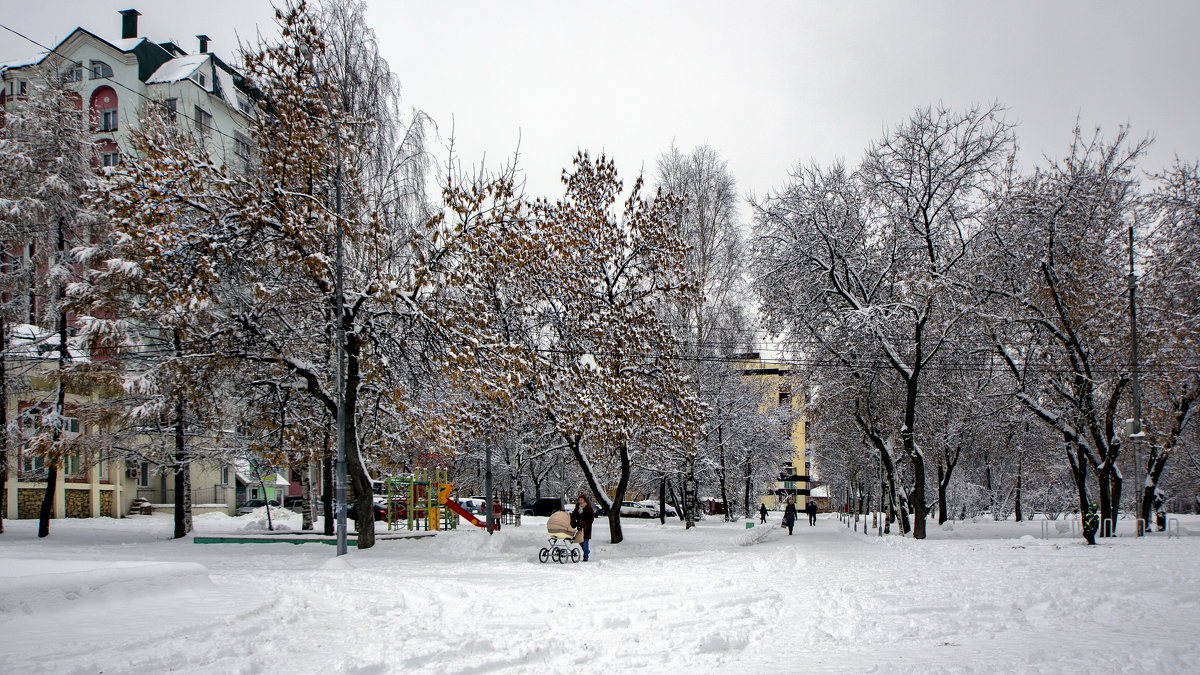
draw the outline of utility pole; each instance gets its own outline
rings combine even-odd
[[[1136,301],[1137,278],[1135,273],[1134,224],[1130,223],[1128,230],[1129,242],[1129,310],[1130,314],[1132,395],[1133,401],[1133,417],[1129,430],[1129,439],[1133,449],[1135,468],[1136,489],[1137,493],[1135,519],[1137,536],[1143,536],[1144,522],[1142,518],[1143,510],[1142,505],[1145,489],[1145,482],[1140,457],[1139,447],[1143,439],[1141,398],[1139,368],[1139,350]]]
[[[492,453],[491,438],[485,444],[485,456],[486,460],[485,475],[485,488],[486,528],[488,533],[491,534],[495,532],[495,515],[493,503],[493,483],[492,460]]]
[[[343,291],[343,228],[341,215],[342,207],[341,183],[342,169],[339,154],[335,176],[335,218],[336,222],[335,265],[335,310],[336,372],[335,385],[337,401],[337,445],[336,454],[337,548],[336,556],[347,555],[347,515],[346,494],[347,472],[345,446],[345,383],[344,379],[345,365],[345,335],[343,319],[344,302]],[[363,496],[358,495],[361,504]]]

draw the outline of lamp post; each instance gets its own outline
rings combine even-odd
[[[345,364],[345,333],[343,319],[344,302],[343,291],[343,228],[341,216],[341,178],[342,170],[339,152],[335,174],[335,219],[336,223],[335,250],[335,339],[336,364],[335,391],[337,408],[336,489],[337,513],[337,556],[345,555],[347,551],[346,485],[347,479],[347,471],[345,447],[345,384],[344,380]]]
[[[1139,447],[1143,437],[1139,366],[1139,348],[1137,324],[1136,301],[1137,278],[1135,272],[1134,233],[1134,223],[1131,222],[1128,228],[1129,248],[1129,273],[1128,277],[1131,344],[1130,358],[1131,362],[1133,417],[1129,426],[1129,439],[1133,449],[1137,496],[1136,501],[1135,522],[1136,533],[1139,537],[1143,535],[1143,510],[1142,506],[1145,490],[1145,482],[1140,457]]]

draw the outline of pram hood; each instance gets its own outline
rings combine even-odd
[[[547,521],[547,530],[550,535],[563,535],[570,537],[574,535],[577,529],[571,526],[571,515],[569,511],[560,510],[550,515]]]

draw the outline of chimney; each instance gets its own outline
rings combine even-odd
[[[141,13],[135,9],[127,9],[119,12],[122,16],[122,39],[133,38],[137,38],[137,31],[138,17]]]
[[[196,36],[199,41],[199,53],[203,54],[208,53],[208,44],[211,39],[206,35],[201,34]]]

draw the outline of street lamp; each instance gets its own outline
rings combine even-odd
[[[1128,436],[1133,449],[1137,493],[1135,517],[1137,536],[1142,536],[1145,523],[1142,506],[1145,490],[1145,481],[1139,455],[1139,447],[1144,438],[1144,431],[1142,425],[1141,394],[1140,390],[1138,341],[1136,303],[1137,278],[1135,272],[1134,233],[1134,223],[1130,222],[1128,229],[1129,249],[1129,273],[1128,277],[1131,344],[1131,361],[1133,416],[1129,423]]]

